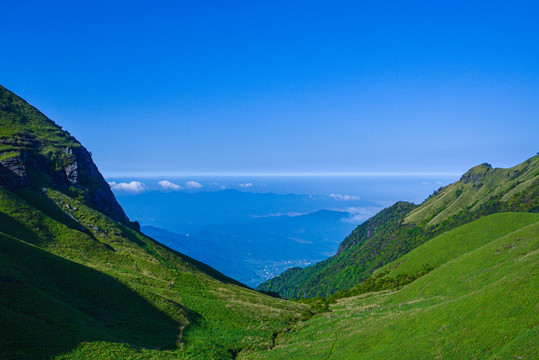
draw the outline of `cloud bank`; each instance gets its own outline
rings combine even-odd
[[[132,181],[128,183],[123,182],[119,183],[114,182],[110,182],[108,183],[110,186],[112,190],[124,192],[137,194],[142,192],[145,190],[145,186],[143,183],[136,181]]]
[[[187,189],[199,189],[203,187],[199,182],[193,181],[188,181],[185,186],[186,186]]]
[[[249,182],[250,183],[239,183],[238,185],[241,187],[245,188],[252,187],[253,185],[253,184]]]

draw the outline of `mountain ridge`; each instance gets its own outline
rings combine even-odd
[[[539,212],[539,154],[513,167],[506,169],[493,168],[485,163],[472,168],[463,175],[460,180],[437,190],[420,205],[402,202],[392,205],[357,227],[350,235],[343,240],[336,255],[320,263],[305,268],[286,271],[282,274],[259,285],[258,289],[275,292],[286,298],[328,296],[335,292],[350,288],[368,277],[378,268],[396,259],[437,235],[489,214],[507,211]]]

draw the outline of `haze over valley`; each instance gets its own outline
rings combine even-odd
[[[189,177],[166,180],[150,178],[128,179],[109,179],[109,183],[124,208],[141,224],[143,232],[170,247],[214,267],[225,274],[253,287],[293,267],[304,267],[325,259],[335,254],[341,241],[358,225],[382,209],[385,204],[401,200],[419,201],[450,181],[448,176],[394,176],[318,176],[226,177]],[[311,194],[286,193],[290,191],[303,191],[312,191]],[[336,193],[338,189],[346,193]]]

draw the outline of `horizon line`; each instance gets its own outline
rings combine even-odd
[[[128,178],[132,177],[139,178],[156,178],[160,177],[165,178],[202,177],[420,177],[424,176],[429,177],[447,177],[460,176],[465,172],[427,172],[423,171],[401,172],[255,172],[251,173],[247,172],[128,172],[103,171],[104,178]]]

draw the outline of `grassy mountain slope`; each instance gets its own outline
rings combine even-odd
[[[21,98],[0,85],[0,184],[10,189],[31,187],[37,189],[44,186],[56,188],[69,195],[102,212],[108,216],[123,223],[136,228],[139,224],[131,223],[92,160],[91,155],[75,138]]]
[[[70,351],[83,341],[96,341],[125,342],[152,349],[157,347],[174,348],[178,339],[178,332],[181,324],[158,310],[135,292],[115,279],[91,268],[67,260],[12,237],[0,233],[0,262],[2,269],[0,312],[1,331],[0,342],[2,357],[25,358],[32,358]]]
[[[386,239],[396,230],[401,223],[403,218],[415,205],[404,202],[400,202],[382,211],[358,227],[348,236],[346,240],[353,238],[359,240],[347,251],[341,251],[343,244],[337,255],[311,266],[304,268],[291,268],[280,275],[261,284],[258,288],[262,290],[278,292],[283,297],[290,298],[326,296],[338,290],[351,287],[359,282],[357,274],[368,273],[370,269],[382,264],[381,258],[385,256],[390,259],[396,255],[393,248],[382,247],[380,252],[380,243],[389,243]]]
[[[307,322],[298,324],[292,331],[279,336],[272,350],[255,353],[243,353],[241,358],[250,359],[422,359],[442,358],[459,359],[465,358],[482,359],[536,359],[539,355],[539,308],[536,295],[539,287],[539,214],[521,214],[508,213],[489,216],[435,238],[411,252],[406,257],[385,266],[396,274],[414,273],[432,253],[440,254],[440,261],[432,271],[399,290],[365,294],[340,300],[331,307],[332,312],[318,315]],[[458,252],[447,246],[454,238],[458,245],[466,244],[467,250]]]
[[[245,347],[255,348],[266,347],[275,332],[282,330],[302,317],[301,313],[307,311],[306,307],[265,296],[248,289],[231,279],[204,265],[162,246],[132,229],[109,218],[60,192],[50,189],[41,194],[26,190],[18,190],[19,195],[0,187],[0,227],[2,247],[15,247],[21,256],[9,256],[1,268],[2,286],[3,313],[11,322],[2,322],[3,339],[2,358],[42,358],[63,353],[68,346],[82,344],[83,349],[94,346],[80,342],[107,341],[102,352],[129,344],[135,347],[128,356],[136,355],[138,347],[163,348],[178,348],[173,357],[191,356],[225,358],[232,356],[229,350],[236,351]],[[10,338],[13,329],[53,335],[45,342],[38,341],[21,344],[20,337]],[[100,302],[102,297],[108,298],[109,292],[118,297],[114,302]],[[91,326],[73,326],[73,318],[76,325],[88,322]],[[54,263],[44,269],[50,272],[40,270],[47,263]],[[43,306],[43,297],[52,300]],[[83,314],[74,318],[72,311]],[[130,308],[142,310],[133,314]],[[112,327],[114,331],[100,331]],[[41,324],[37,328],[29,324]],[[7,257],[12,250],[4,252]]]
[[[276,292],[288,298],[327,296],[337,291],[348,289],[371,275],[374,270],[398,258],[438,235],[486,215],[501,212],[513,211],[534,212],[539,211],[539,154],[510,169],[494,169],[485,164],[472,168],[459,181],[438,190],[419,206],[407,203],[396,203],[359,226],[342,242],[336,255],[322,262],[303,269],[296,268],[288,270],[279,276],[261,284],[258,289]]]
[[[522,209],[528,211],[533,209],[537,212],[537,203],[519,198],[518,194],[521,196],[538,197],[539,154],[514,167],[507,169],[493,168],[488,164],[482,164],[471,169],[463,175],[459,181],[440,189],[418,208],[413,210],[405,219],[405,223],[419,223],[429,218],[427,226],[435,226],[448,219],[464,211],[475,212],[489,207],[488,201],[493,203],[497,200],[503,203],[514,202],[527,203],[528,207]]]
[[[535,213],[517,213],[510,212],[489,215],[467,224],[461,226],[455,229],[444,233],[436,237],[401,257],[396,261],[386,265],[376,271],[375,273],[387,273],[387,277],[393,277],[402,274],[410,274],[418,272],[427,265],[432,268],[436,268],[449,261],[510,233],[539,221],[539,214]]]
[[[81,358],[210,358],[221,359],[234,358],[236,353],[243,349],[267,348],[275,333],[287,328],[294,322],[310,314],[307,306],[269,297],[251,290],[208,266],[172,250],[141,234],[125,215],[112,194],[91,160],[74,139],[17,96],[0,87],[0,141],[0,294],[0,359]]]

